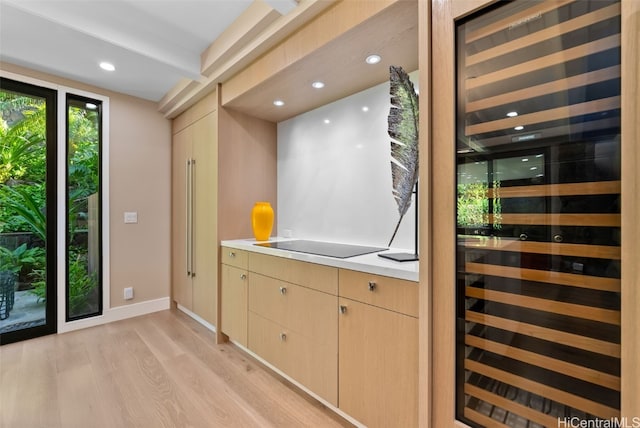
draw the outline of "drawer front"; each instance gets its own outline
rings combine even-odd
[[[249,330],[248,344],[250,349],[262,358],[337,407],[338,377],[338,364],[337,341],[334,346],[323,345],[315,342],[274,322],[249,311]]]
[[[245,251],[227,247],[221,247],[221,263],[237,267],[243,269],[248,269],[248,253]]]
[[[272,256],[256,253],[249,253],[249,270],[269,277],[278,278],[288,282],[336,295],[338,287],[338,269],[336,268],[317,264],[298,261],[276,256]]]
[[[337,317],[338,311],[337,296],[321,292],[251,272],[249,272],[249,309],[265,318],[284,326],[320,344],[328,344],[336,341],[337,333]]]
[[[418,283],[410,281],[344,269],[339,269],[339,295],[341,296],[415,317],[418,317]]]

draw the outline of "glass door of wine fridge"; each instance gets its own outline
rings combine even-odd
[[[456,23],[457,88],[456,150],[457,194],[456,221],[456,320],[456,417],[471,426],[556,427],[563,421],[620,418],[621,298],[621,152],[620,148],[621,104],[620,3],[616,1],[523,1],[502,2]]]

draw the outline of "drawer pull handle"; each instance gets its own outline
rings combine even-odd
[[[229,252],[229,257],[233,258],[237,255],[236,254],[235,252]]]
[[[339,308],[341,314],[345,314],[347,311],[347,306],[343,305],[340,305]]]
[[[284,342],[285,340],[286,342],[287,337],[286,333],[280,333],[280,340]]]
[[[372,281],[369,281],[368,286],[369,291],[371,292],[375,291],[376,287],[376,283]]]
[[[245,274],[241,274],[240,277],[241,280],[245,280],[247,277],[247,275]]]
[[[280,287],[279,290],[281,295],[285,295],[287,292],[287,288],[285,287]]]

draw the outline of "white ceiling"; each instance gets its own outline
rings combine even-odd
[[[0,0],[0,60],[33,69],[57,75],[100,87],[158,102],[181,78],[200,79],[200,55],[254,0]],[[97,66],[102,60],[115,64],[116,72],[107,72]]]

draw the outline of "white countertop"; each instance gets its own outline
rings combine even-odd
[[[399,262],[380,257],[375,253],[346,258],[339,258],[309,254],[298,252],[253,245],[259,242],[254,239],[243,239],[239,240],[226,240],[221,242],[221,246],[242,250],[250,251],[263,254],[277,256],[307,262],[348,269],[380,275],[398,278],[417,282],[419,279],[418,269],[420,264],[416,261],[408,262]],[[268,241],[263,242],[279,242],[293,240],[288,238],[273,238]],[[381,253],[396,252],[411,252],[406,250],[396,249],[392,248]]]

